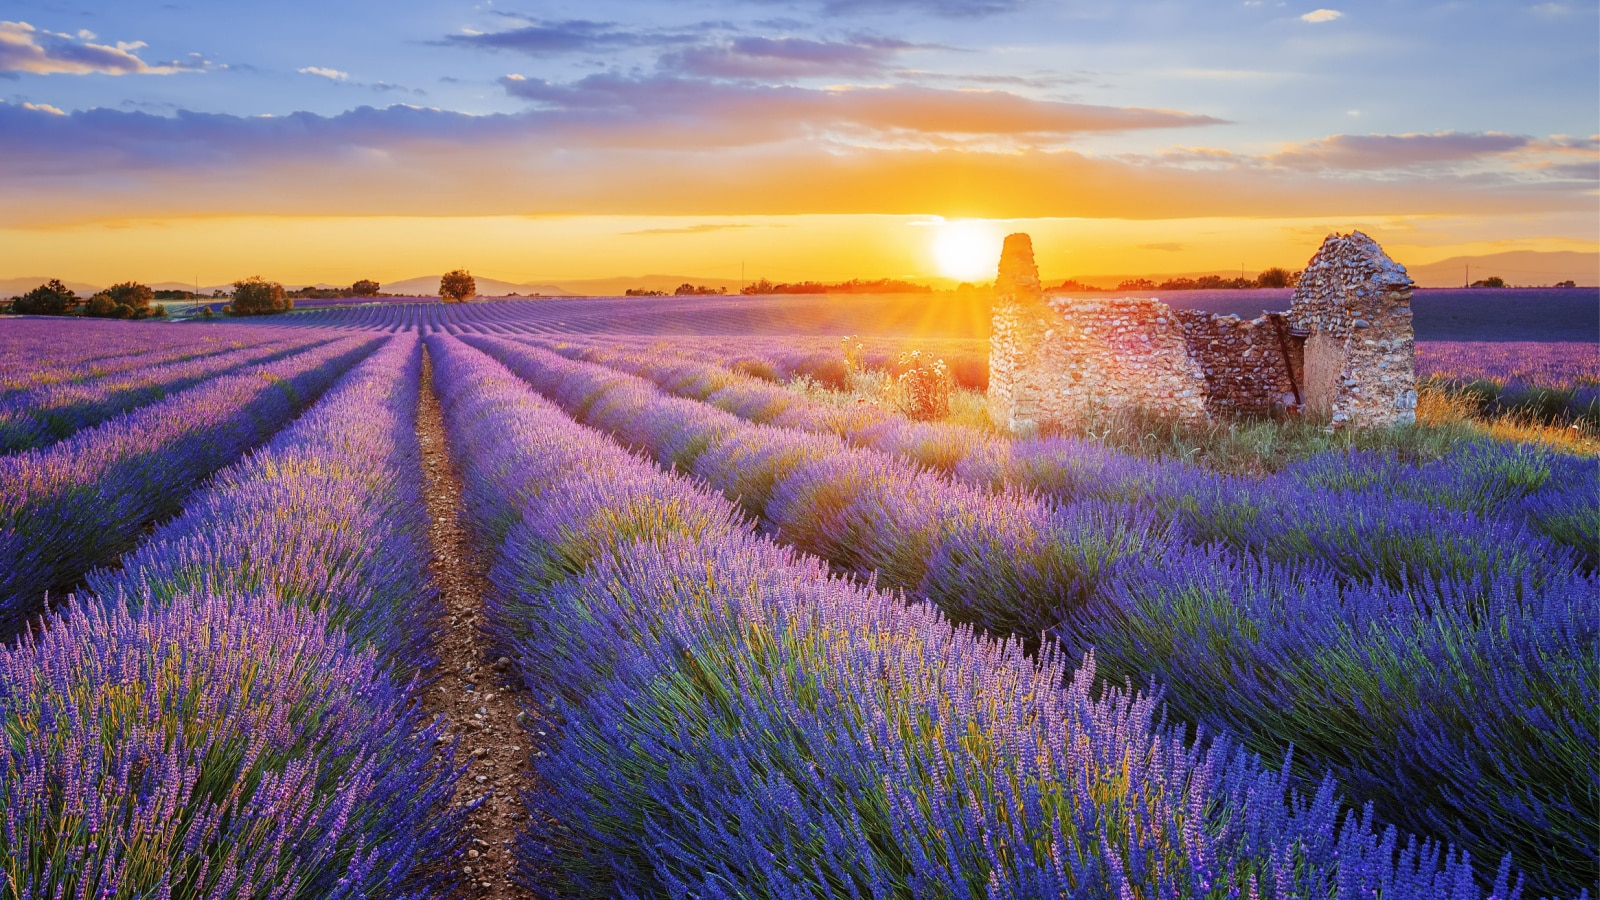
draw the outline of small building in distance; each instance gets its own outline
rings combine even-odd
[[[1258,417],[1301,412],[1339,427],[1405,424],[1415,421],[1414,335],[1410,307],[1412,283],[1404,268],[1390,259],[1370,237],[1358,232],[1329,235],[1303,272],[1288,309],[1247,320],[1193,310],[1174,310],[1156,298],[1075,298],[1046,296],[1041,287],[1029,235],[1019,233],[1006,237],[995,288],[988,399],[990,416],[1011,432],[1088,424],[1118,410],[1139,409],[1196,423],[1223,417]]]

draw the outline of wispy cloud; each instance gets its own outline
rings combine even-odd
[[[96,43],[93,32],[81,31],[76,34],[57,33],[39,29],[25,22],[0,21],[0,72],[39,74],[109,74],[113,75],[168,74],[204,67],[176,62],[154,65],[148,64],[134,53],[146,46],[143,42],[117,42],[114,46]]]
[[[720,82],[664,76],[637,78],[605,73],[562,84],[510,75],[500,81],[510,95],[537,103],[544,110],[598,124],[607,122],[631,128],[646,123],[669,125],[704,143],[747,144],[826,134],[870,133],[877,135],[959,135],[1054,141],[1076,134],[1203,126],[1221,123],[1220,119],[1177,111],[1094,105],[1032,99],[1008,92],[989,90],[954,90],[909,86],[824,89]]]
[[[1303,21],[1310,23],[1324,23],[1333,21],[1342,18],[1343,14],[1341,11],[1324,8],[1320,8],[1311,12],[1305,14],[1299,17]]]
[[[944,94],[987,99],[971,92],[821,91],[768,87],[769,93],[734,91],[725,112],[751,116],[768,109],[771,120],[713,134],[721,151],[708,154],[697,144],[710,121],[684,111],[706,108],[681,104],[645,117],[612,107],[543,107],[512,115],[470,115],[414,106],[363,107],[335,116],[245,117],[180,111],[169,117],[96,108],[65,113],[0,101],[0,142],[7,150],[0,172],[0,223],[38,225],[95,218],[108,209],[135,208],[150,216],[231,214],[246,208],[259,215],[321,214],[332,203],[378,215],[476,215],[566,213],[713,217],[826,213],[925,214],[1139,218],[1226,216],[1319,217],[1396,210],[1410,214],[1592,212],[1593,138],[1556,138],[1498,155],[1493,144],[1446,152],[1438,142],[1418,142],[1430,151],[1389,152],[1387,170],[1371,160],[1306,165],[1221,151],[1187,150],[1189,157],[1218,161],[1198,168],[1177,160],[1098,157],[1066,148],[930,152],[879,141],[814,140],[808,135],[843,113],[879,129],[896,123],[920,127],[1075,128],[1086,124],[1082,110],[1027,105],[993,111],[943,108]],[[1470,155],[1459,170],[1404,161]],[[1337,135],[1311,148],[1337,154],[1349,150]],[[786,122],[798,108],[808,116],[798,127]],[[854,95],[871,98],[870,106],[852,107]],[[647,94],[629,99],[648,108]]]
[[[348,81],[350,76],[347,72],[331,68],[324,67],[310,66],[297,69],[300,74],[304,74],[323,78],[335,81]]]
[[[658,64],[665,71],[708,77],[783,80],[822,76],[845,77],[877,75],[887,69],[895,56],[919,46],[905,41],[875,38],[862,38],[846,41],[819,41],[800,38],[742,37],[727,43],[689,48],[662,56]]]
[[[1484,133],[1440,132],[1420,134],[1399,134],[1336,135],[1299,144],[1267,157],[1273,164],[1285,167],[1344,170],[1380,170],[1410,168],[1467,161],[1502,155],[1528,146],[1532,141],[1529,137],[1491,132]]]
[[[1039,72],[1029,75],[1005,75],[985,73],[936,72],[916,69],[897,69],[890,73],[894,77],[908,82],[922,84],[946,84],[1021,87],[1043,90],[1091,82],[1091,76],[1083,73],[1065,74]]]
[[[746,229],[754,226],[747,224],[726,224],[702,223],[689,226],[647,229],[623,232],[624,236],[691,235],[727,230]]]
[[[1029,4],[1029,0],[827,0],[822,5],[824,12],[835,15],[841,14],[871,12],[884,13],[921,13],[953,18],[976,18],[1015,11]]]
[[[631,30],[612,22],[573,19],[569,20],[523,20],[528,23],[518,28],[488,32],[470,31],[446,36],[440,43],[465,47],[514,51],[538,57],[542,57],[584,52],[601,52],[637,47],[658,47],[697,43],[699,37],[684,33],[667,31]]]

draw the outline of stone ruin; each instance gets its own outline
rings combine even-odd
[[[995,290],[988,398],[989,414],[998,425],[1013,431],[1088,424],[1116,410],[1137,409],[1194,423],[1227,417],[1310,416],[1338,427],[1404,424],[1415,422],[1414,342],[1410,304],[1412,283],[1404,268],[1391,260],[1371,238],[1358,231],[1330,235],[1303,271],[1287,312],[1268,312],[1252,320],[1191,310],[1175,310],[1155,298],[1072,298],[1048,295],[1042,290],[1029,236],[1018,232],[1005,239]]]

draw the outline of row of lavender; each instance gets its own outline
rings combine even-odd
[[[1466,342],[1422,341],[1417,344],[1418,376],[1477,404],[1483,414],[1511,413],[1545,422],[1600,425],[1600,346],[1593,343]],[[433,333],[507,335],[604,333],[611,327],[600,306],[588,312],[581,301],[494,303],[453,306],[418,304],[408,309],[380,306],[300,318],[294,324],[345,329]],[[729,338],[682,335],[671,338],[678,346],[691,347],[725,364],[768,378],[787,380],[802,375],[834,388],[846,385],[849,370],[837,338],[763,335],[740,335],[737,351],[728,351]],[[900,352],[913,346],[942,357],[957,385],[980,391],[988,384],[987,340],[979,338],[924,338],[861,337],[858,363],[877,370],[889,367]],[[641,347],[661,340],[660,336],[607,334],[607,338]]]
[[[1401,517],[1396,503],[1414,503],[1443,514],[1458,510],[1521,524],[1579,554],[1588,570],[1600,562],[1600,508],[1591,489],[1600,475],[1594,461],[1498,442],[1469,445],[1436,462],[1414,467],[1391,453],[1327,454],[1304,461],[1263,480],[1233,477],[1122,455],[1086,441],[1063,437],[1005,440],[975,428],[951,423],[909,421],[894,413],[864,404],[844,407],[815,401],[756,377],[670,353],[618,351],[603,344],[582,345],[531,339],[531,345],[552,348],[570,358],[594,361],[644,378],[670,393],[703,401],[743,419],[841,437],[853,445],[877,450],[947,474],[960,481],[993,488],[1015,485],[1064,502],[1094,498],[1153,502],[1168,515],[1182,518],[1200,540],[1218,539],[1281,556],[1305,547],[1306,539],[1272,537],[1273,529],[1293,535],[1307,528],[1306,513],[1338,508],[1387,510],[1371,527]],[[1323,546],[1325,559],[1356,576],[1370,559],[1344,554]],[[1411,574],[1392,564],[1380,569],[1392,578]]]
[[[44,446],[116,415],[158,401],[173,393],[243,367],[262,364],[283,358],[328,338],[303,338],[295,340],[265,342],[241,349],[206,354],[165,362],[152,361],[131,370],[84,379],[43,384],[0,397],[0,454]]]
[[[1415,348],[1418,379],[1457,393],[1470,393],[1485,414],[1520,413],[1540,421],[1600,423],[1600,343],[1573,343],[1418,341]],[[676,338],[672,343],[674,350],[772,381],[791,381],[802,376],[837,390],[848,386],[850,369],[839,339],[751,337],[739,340],[734,351],[726,339]],[[902,351],[915,348],[942,358],[956,384],[976,391],[987,388],[989,342],[979,339],[932,339],[920,340],[866,337],[847,341],[859,347],[857,363],[871,369],[887,369]],[[591,340],[640,351],[662,343],[659,338],[607,336]]]
[[[559,723],[535,764],[545,790],[531,796],[532,821],[557,823],[525,836],[526,872],[556,877],[533,888],[566,896],[1165,896],[1478,897],[1467,864],[1375,828],[1368,815],[1344,814],[1328,780],[1308,798],[1229,740],[1162,726],[1157,693],[1107,689],[1095,700],[1092,656],[1068,679],[1064,657],[1048,647],[1036,657],[948,622],[933,608],[831,577],[825,565],[752,534],[735,505],[636,457],[569,419],[499,365],[448,336],[432,336],[447,421],[465,478],[468,517],[495,554],[493,628],[514,651],[522,676]],[[1502,868],[1492,896],[1514,896]]]
[[[220,324],[201,330],[168,327],[165,323],[138,323],[110,320],[74,320],[68,323],[57,317],[7,319],[0,331],[0,397],[41,385],[77,381],[219,352],[282,339],[284,335],[276,329],[245,325]]]
[[[1486,413],[1514,413],[1549,422],[1580,422],[1600,427],[1600,343],[1466,342],[1418,342],[1418,375],[1474,399]]]
[[[441,735],[417,712],[414,675],[430,662],[424,636],[438,604],[426,574],[425,517],[418,494],[420,467],[414,429],[421,352],[417,340],[400,337],[354,368],[322,401],[258,452],[222,472],[120,565],[89,574],[89,589],[33,636],[0,653],[0,761],[0,865],[10,897],[438,897],[449,860],[458,852],[460,810],[449,806],[459,771]]]
[[[133,410],[46,447],[0,457],[0,640],[9,640],[44,606],[48,593],[68,590],[89,567],[110,561],[133,546],[147,524],[175,511],[184,496],[204,478],[270,436],[376,344],[372,337],[352,337],[314,347],[283,359],[214,378],[156,403]]]
[[[1526,510],[1555,507],[1592,522],[1594,465],[1524,449],[1479,446],[1431,469],[1415,470],[1378,457],[1312,461],[1273,486],[1133,460],[1074,442],[995,443],[980,460],[989,475],[972,483],[953,481],[827,434],[753,424],[699,402],[662,395],[647,381],[501,339],[468,337],[583,420],[713,484],[786,542],[939,605],[953,620],[1028,639],[1049,630],[1076,652],[1092,647],[1108,681],[1163,682],[1169,706],[1189,720],[1234,735],[1272,756],[1294,745],[1303,772],[1334,771],[1356,796],[1372,799],[1383,817],[1468,848],[1485,864],[1509,848],[1542,891],[1575,893],[1591,886],[1596,856],[1585,823],[1595,820],[1596,729],[1591,712],[1600,702],[1600,671],[1589,649],[1600,634],[1595,578],[1581,573],[1574,555],[1521,521]],[[1054,487],[1053,496],[1001,489],[1007,482]]]

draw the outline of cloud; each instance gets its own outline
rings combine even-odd
[[[833,15],[857,13],[899,13],[912,14],[921,13],[953,18],[975,18],[1011,12],[1029,4],[1029,0],[828,0],[823,5],[823,12]]]
[[[1333,21],[1343,17],[1343,13],[1337,10],[1322,8],[1310,12],[1298,17],[1303,21],[1310,23],[1323,23]]]
[[[347,81],[350,77],[348,73],[337,69],[322,67],[311,66],[301,68],[297,70],[300,74],[310,75],[336,81]]]
[[[933,72],[924,70],[898,69],[891,73],[895,78],[914,83],[942,83],[968,85],[1023,87],[1043,90],[1081,84],[1091,81],[1091,76],[1081,73],[1067,75],[1041,72],[1031,75],[1009,75]]]
[[[176,62],[151,66],[132,52],[147,46],[142,42],[119,42],[114,46],[92,43],[96,37],[92,32],[81,31],[74,35],[44,31],[24,22],[0,21],[0,72],[38,74],[169,74],[197,67]]]
[[[448,36],[436,43],[485,49],[510,50],[538,57],[543,57],[584,52],[599,52],[638,47],[654,47],[687,44],[698,39],[682,33],[634,31],[623,29],[615,23],[586,20],[566,20],[560,21],[530,20],[526,26],[503,31],[489,32],[470,31]]]
[[[1528,137],[1491,132],[1483,133],[1439,132],[1440,133],[1391,135],[1381,134],[1354,135],[1342,134],[1303,143],[1267,157],[1271,164],[1288,168],[1344,170],[1348,171],[1405,169],[1451,163],[1458,163],[1503,155],[1527,147],[1532,141]]]
[[[782,80],[824,76],[869,76],[885,71],[895,55],[918,46],[904,41],[866,38],[843,42],[817,41],[799,38],[743,37],[725,44],[694,47],[662,56],[658,63],[664,71],[707,77]]]
[[[723,224],[704,223],[689,226],[666,228],[658,228],[624,232],[624,236],[645,236],[699,234],[725,230],[746,229],[754,226],[746,224]]]
[[[426,96],[428,92],[420,88],[413,88],[380,80],[363,86],[370,88],[373,92],[384,93],[394,92],[409,93],[416,96]]]
[[[1057,141],[1075,134],[1200,126],[1220,123],[1216,118],[1168,110],[1102,106],[1031,99],[1007,92],[987,90],[950,90],[911,86],[818,89],[741,83],[722,83],[665,76],[632,78],[612,73],[561,84],[509,75],[500,82],[510,95],[534,102],[544,111],[560,118],[633,130],[648,122],[676,131],[698,143],[732,145],[831,135],[839,139],[870,134],[878,138],[940,135]]]
[[[558,214],[720,216],[855,213],[1001,218],[1043,216],[1129,219],[1246,216],[1317,218],[1345,216],[1593,212],[1594,170],[1568,178],[1583,160],[1583,139],[1561,139],[1565,164],[1547,171],[1515,169],[1521,155],[1484,157],[1487,173],[1341,171],[1273,165],[1258,157],[1236,157],[1233,167],[1192,168],[1156,159],[1140,162],[1039,147],[938,152],[874,142],[852,144],[762,124],[772,139],[761,143],[727,123],[715,137],[724,145],[714,154],[683,135],[699,135],[712,120],[670,112],[656,119],[582,108],[531,109],[517,114],[476,116],[414,106],[364,107],[335,116],[242,117],[181,111],[172,117],[94,108],[60,115],[0,101],[0,144],[6,148],[6,166],[0,166],[0,223],[37,227],[102,218],[107,210],[136,209],[142,217],[230,215],[323,215],[329,208],[358,209],[369,215],[424,216]],[[790,92],[807,104],[832,102],[798,89],[771,89],[775,94],[736,94],[738,113],[777,102],[777,120],[791,114]],[[897,97],[892,90],[848,93]]]

